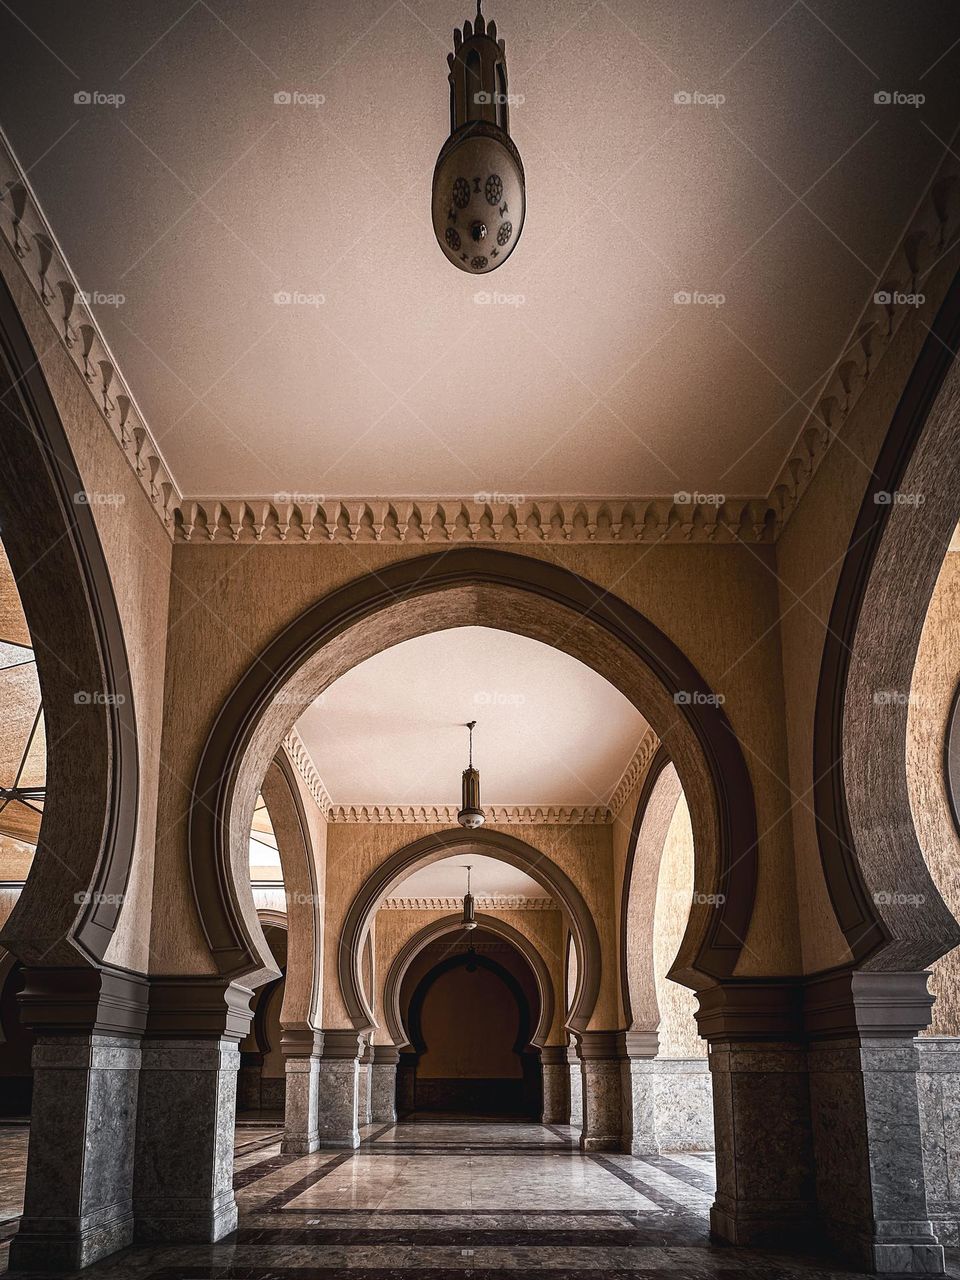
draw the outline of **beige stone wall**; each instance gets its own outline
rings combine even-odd
[[[66,429],[79,471],[88,492],[111,495],[110,502],[94,501],[91,506],[113,584],[123,628],[135,701],[140,755],[140,789],[135,857],[118,928],[106,954],[110,962],[144,972],[151,965],[150,926],[160,762],[160,733],[163,710],[168,602],[172,557],[172,543],[68,354],[55,336],[56,310],[43,308],[5,242],[0,242],[0,270],[9,286],[39,357],[39,362]],[[165,773],[177,768],[176,753],[165,761]]]
[[[850,957],[836,923],[821,867],[812,800],[813,716],[825,633],[843,559],[874,462],[902,392],[956,266],[950,258],[922,281],[927,303],[904,321],[842,428],[841,438],[832,445],[777,543],[774,570],[780,600],[784,703],[770,710],[785,719],[789,749],[789,775],[782,773],[793,799],[792,814],[782,814],[778,824],[783,830],[792,825],[796,862],[796,882],[803,972],[813,972],[840,964]],[[776,771],[781,767],[769,757],[762,766]],[[761,875],[767,875],[768,862],[761,862]]]
[[[497,910],[483,911],[508,924],[529,941],[539,954],[547,967],[554,990],[554,1013],[546,1043],[559,1044],[565,1043],[563,1002],[564,938],[562,916],[560,910]],[[390,1038],[384,1014],[383,995],[387,974],[394,960],[407,941],[427,926],[449,916],[449,912],[439,911],[386,909],[378,911],[375,918],[375,971],[377,976],[374,1012],[378,1026],[373,1038],[375,1044],[390,1044]]]
[[[601,987],[591,1027],[611,1029],[616,1025],[618,996],[617,983],[618,959],[611,862],[610,826],[588,824],[573,826],[525,826],[494,828],[528,843],[554,861],[572,879],[593,914],[600,938],[603,961]],[[331,823],[328,829],[325,916],[325,940],[324,1027],[349,1026],[340,991],[337,971],[339,940],[349,907],[369,875],[395,851],[443,827],[420,824],[375,824]],[[417,912],[379,912],[382,928],[388,917],[396,915],[414,916]],[[512,913],[503,913],[503,918],[512,921]]]
[[[920,642],[911,692],[907,740],[907,773],[912,812],[919,842],[936,886],[955,916],[960,916],[960,840],[949,807],[944,766],[944,754],[949,711],[960,679],[960,551],[947,554],[932,598]],[[930,1034],[960,1036],[960,948],[946,955],[934,965],[930,988],[937,997]]]
[[[519,543],[510,550],[559,562],[627,600],[646,614],[686,652],[707,680],[725,696],[725,710],[746,745],[745,755],[756,791],[762,875],[744,968],[758,972],[789,972],[798,966],[798,936],[790,900],[793,883],[789,823],[784,823],[786,752],[782,729],[781,661],[776,626],[777,603],[773,548],[735,545],[627,547],[573,544],[561,547]],[[161,912],[153,941],[158,966],[173,970],[210,968],[193,903],[186,857],[186,818],[190,784],[212,721],[236,683],[271,637],[318,599],[349,580],[398,559],[435,551],[437,546],[367,544],[175,546],[163,749],[178,765],[166,778],[159,819],[157,901]],[[616,1022],[616,1009],[608,1004],[603,1017]]]
[[[693,834],[688,806],[681,793],[668,830],[661,859],[657,890],[653,937],[653,962],[657,1003],[660,1012],[659,1054],[668,1058],[706,1057],[706,1043],[698,1036],[695,1018],[698,1002],[693,991],[672,981],[666,976],[675,958],[685,929],[694,887],[694,855]]]

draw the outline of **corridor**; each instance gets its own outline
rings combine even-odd
[[[608,1280],[658,1280],[675,1277],[703,1280],[840,1280],[853,1274],[767,1253],[710,1245],[707,1216],[713,1196],[713,1155],[704,1153],[638,1158],[616,1153],[582,1154],[572,1127],[412,1117],[401,1123],[366,1126],[358,1151],[323,1150],[307,1156],[280,1155],[281,1130],[266,1123],[240,1123],[236,1132],[234,1182],[240,1209],[240,1230],[217,1245],[127,1250],[81,1273],[106,1280],[320,1280],[355,1273],[366,1280],[394,1280],[427,1274],[434,1280],[464,1276],[486,1280],[534,1272],[545,1280],[600,1273]],[[5,1205],[16,1201],[24,1145],[20,1134],[10,1128],[0,1131]],[[946,1274],[960,1278],[960,1258],[955,1257]],[[9,1230],[5,1229],[0,1258],[6,1253]]]

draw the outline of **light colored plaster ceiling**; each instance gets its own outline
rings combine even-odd
[[[453,27],[473,12],[463,0],[362,0],[358,3],[108,0],[89,5],[13,0],[0,8],[0,37],[13,73],[0,81],[0,117],[85,290],[124,298],[94,309],[183,492],[189,495],[615,495],[700,492],[767,493],[831,364],[839,357],[958,121],[959,7],[850,0],[716,0],[491,1],[489,11],[506,40],[512,92],[524,95],[510,121],[528,173],[528,214],[521,244],[501,270],[480,282],[454,271],[433,241],[429,215],[430,175],[447,127],[446,62]],[[923,108],[875,104],[879,90],[926,94]],[[324,95],[322,107],[275,105],[278,89]],[[77,90],[126,95],[121,107],[74,104]],[[674,304],[678,290],[726,295],[722,307]],[[676,104],[681,91],[726,95],[721,107]],[[322,305],[275,305],[278,290],[323,296]],[[477,286],[524,301],[477,305]]]
[[[600,675],[560,650],[514,633],[479,627],[462,627],[403,642],[357,665],[328,689],[300,718],[297,728],[334,804],[457,804],[468,748],[467,722],[475,719],[474,761],[481,772],[482,798],[485,805],[598,805],[607,803],[648,726],[634,706]]]
[[[466,887],[466,865],[472,865],[471,881],[474,897],[542,898],[550,896],[548,891],[536,880],[512,865],[485,855],[459,855],[442,859],[413,873],[390,891],[389,897],[393,899],[418,898],[462,898]]]

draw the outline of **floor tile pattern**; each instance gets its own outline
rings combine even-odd
[[[357,1151],[324,1150],[305,1156],[280,1154],[281,1131],[273,1124],[240,1123],[235,1141],[235,1186],[241,1214],[238,1233],[215,1246],[128,1250],[82,1273],[85,1280],[324,1280],[355,1275],[360,1280],[519,1280],[528,1273],[538,1280],[567,1280],[584,1275],[604,1280],[843,1280],[853,1276],[815,1260],[712,1246],[708,1237],[708,1214],[713,1192],[713,1159],[707,1153],[674,1153],[640,1159],[617,1153],[582,1154],[572,1128],[527,1124],[420,1119],[411,1122],[367,1127]],[[9,1221],[19,1211],[27,1130],[0,1129],[0,1208]],[[951,1257],[950,1276],[960,1279],[960,1257]]]

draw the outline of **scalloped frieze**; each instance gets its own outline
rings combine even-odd
[[[132,393],[125,380],[27,178],[4,135],[0,129],[0,229],[47,314],[63,346],[71,358],[100,413],[165,527],[174,537],[174,513],[184,499]]]
[[[503,910],[557,910],[557,902],[550,897],[529,897],[522,895],[505,895],[483,896],[477,895],[475,899],[475,908],[480,911]],[[380,909],[393,910],[462,911],[463,898],[451,897],[388,897],[381,902]]]

